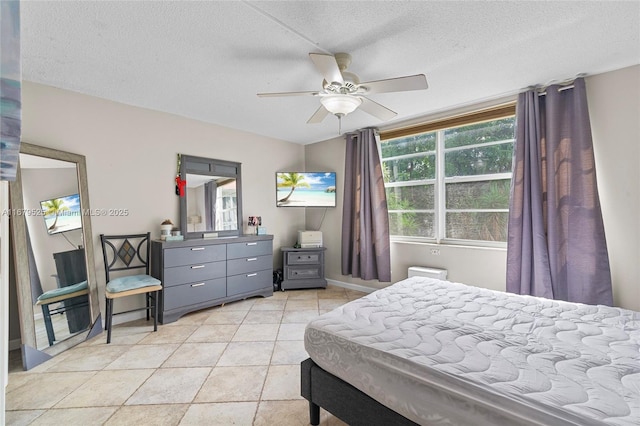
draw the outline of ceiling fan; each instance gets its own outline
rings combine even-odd
[[[337,53],[335,55],[311,53],[309,55],[314,64],[323,77],[322,90],[314,91],[267,93],[258,93],[259,97],[306,96],[319,96],[321,105],[306,123],[320,123],[330,113],[335,115],[339,119],[359,108],[363,111],[383,121],[389,120],[396,116],[396,112],[364,96],[370,94],[418,90],[423,90],[428,88],[426,77],[422,74],[361,83],[357,75],[346,70],[351,62],[351,56],[346,53]]]

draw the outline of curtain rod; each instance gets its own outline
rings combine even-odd
[[[563,86],[557,89],[558,92],[575,88],[574,83],[576,79],[585,77],[587,73],[581,73],[577,74],[575,78],[565,80],[561,82],[555,83],[549,83],[543,86],[540,86],[536,89],[540,91],[537,96],[546,96],[548,87],[555,85]]]
[[[571,85],[561,87],[556,90],[559,92],[561,92],[565,90],[572,89],[574,88],[574,84],[569,84]],[[546,89],[545,91],[541,92],[538,93],[538,96],[545,96],[547,93]]]
[[[369,130],[369,129],[373,130],[375,135],[378,136],[379,136],[380,131],[379,130],[377,127],[365,127],[365,128],[354,130],[356,131],[347,132],[342,135],[346,136],[353,135],[357,135],[360,131],[365,130]]]

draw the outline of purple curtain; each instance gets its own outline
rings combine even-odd
[[[590,122],[588,112],[584,79],[580,78],[574,82],[574,88],[562,89],[556,85],[548,87],[544,97],[534,90],[519,94],[516,121],[516,139],[509,219],[507,262],[507,292],[591,304],[613,305],[608,254],[597,188]]]
[[[205,231],[219,230],[215,226],[216,210],[217,198],[217,184],[215,181],[211,181],[204,184],[204,193],[205,199],[204,203],[205,207],[206,225]]]
[[[382,169],[374,129],[365,129],[346,135],[346,152],[342,231],[342,274],[369,280],[375,279],[385,282],[391,282],[389,228],[388,213]]]

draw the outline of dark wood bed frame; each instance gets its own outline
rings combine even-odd
[[[309,401],[309,412],[311,425],[318,425],[320,421],[320,408],[324,409],[350,425],[374,426],[378,425],[382,426],[395,425],[401,426],[418,425],[381,404],[356,388],[322,369],[309,358],[301,363],[301,395]]]

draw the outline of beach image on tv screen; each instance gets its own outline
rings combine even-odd
[[[48,234],[54,234],[82,228],[79,194],[72,195],[55,198],[49,200],[41,201],[41,207],[43,212],[45,224]]]
[[[277,207],[335,207],[336,203],[336,172],[280,172],[276,174],[277,198]]]

